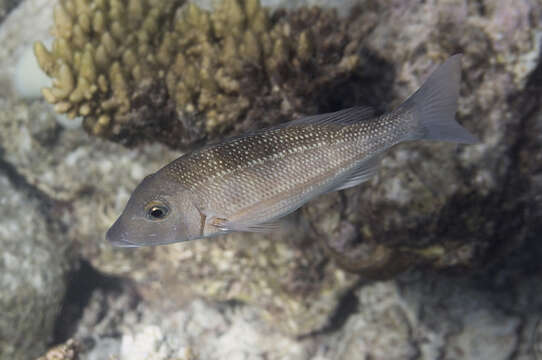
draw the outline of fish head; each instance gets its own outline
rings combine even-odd
[[[201,237],[201,216],[197,208],[194,204],[190,192],[175,180],[169,178],[163,173],[159,172],[148,176],[140,183],[134,191],[121,215],[106,233],[106,239],[116,247],[134,247],[158,245],[191,240]]]

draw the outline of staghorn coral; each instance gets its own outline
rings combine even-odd
[[[278,12],[272,16],[257,0],[225,0],[217,5],[213,12],[203,10],[191,3],[181,7],[182,1],[130,0],[61,0],[55,9],[54,42],[50,51],[40,42],[35,43],[34,51],[42,69],[55,80],[52,87],[42,89],[43,96],[60,113],[65,113],[70,117],[83,116],[85,129],[92,134],[129,144],[136,144],[142,140],[158,141],[176,148],[185,148],[196,142],[236,130],[245,130],[262,117],[267,124],[275,123],[297,112],[318,111],[315,91],[355,70],[359,64],[358,45],[343,34],[345,28],[332,10],[303,9],[290,13]]]

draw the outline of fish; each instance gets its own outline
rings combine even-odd
[[[309,116],[273,127],[230,138],[183,155],[152,174],[145,177],[134,191],[121,215],[106,233],[106,239],[114,246],[125,247],[153,246],[206,238],[233,232],[273,232],[279,219],[296,210],[312,199],[324,194],[357,186],[374,176],[387,150],[400,143],[408,141],[429,140],[468,144],[478,143],[478,139],[455,120],[461,77],[461,53],[450,57],[433,72],[418,90],[393,111],[377,116],[371,108],[359,106],[335,112]]]

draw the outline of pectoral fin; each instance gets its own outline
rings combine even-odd
[[[233,231],[242,232],[251,232],[266,233],[274,231],[278,229],[280,225],[276,222],[271,222],[256,224],[247,223],[230,221],[228,219],[220,218],[214,218],[210,220],[210,224],[220,231],[229,232]]]

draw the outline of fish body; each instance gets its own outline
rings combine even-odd
[[[450,58],[433,73],[419,90],[392,112],[376,117],[370,108],[356,107],[332,113],[311,116],[271,128],[226,140],[180,157],[145,179],[134,192],[123,213],[107,233],[106,238],[117,246],[135,246],[164,244],[207,237],[234,231],[264,231],[272,228],[273,221],[297,209],[311,199],[322,194],[355,186],[369,179],[376,171],[381,158],[388,149],[400,142],[425,139],[475,144],[476,138],[455,121],[460,79],[460,54]]]

